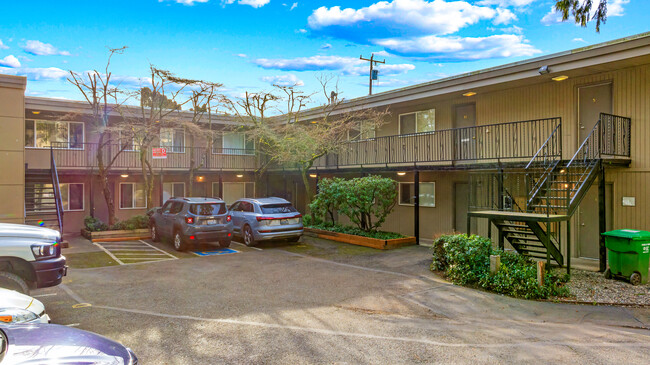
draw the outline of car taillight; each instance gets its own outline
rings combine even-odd
[[[192,217],[186,217],[185,220],[187,224],[193,224],[194,222],[194,218]]]
[[[256,218],[258,222],[268,220],[278,219],[273,217],[267,217],[260,216],[256,217]]]
[[[226,218],[226,222],[230,222],[232,219],[231,215],[228,215]]]

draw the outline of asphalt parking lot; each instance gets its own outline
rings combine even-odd
[[[121,342],[135,351],[143,364],[299,363],[370,363],[374,364],[500,362],[520,363],[537,362],[642,364],[650,358],[650,310],[646,308],[628,308],[584,306],[518,300],[451,285],[428,271],[430,253],[426,247],[408,247],[390,251],[379,251],[305,237],[300,243],[271,242],[254,249],[233,243],[232,252],[203,255],[218,250],[211,246],[198,247],[195,253],[176,253],[165,243],[144,242],[177,258],[164,259],[120,264],[95,245],[80,242],[64,253],[71,257],[71,267],[63,285],[32,292],[45,305],[54,322],[96,332]],[[93,260],[99,264],[90,265],[82,260]]]

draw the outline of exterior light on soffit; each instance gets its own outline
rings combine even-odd
[[[120,175],[122,178],[128,178],[129,176],[129,174],[128,173],[124,173]]]
[[[565,75],[560,75],[562,76],[553,77],[552,80],[555,81],[559,81],[557,82],[567,80],[569,77]]]
[[[198,181],[196,182],[203,182],[205,178],[204,176],[197,176],[196,180]]]
[[[38,111],[32,111],[32,114],[37,115],[38,115],[42,112]]]
[[[405,176],[406,174],[406,172],[397,172],[397,175],[400,176]]]
[[[317,174],[310,174],[309,176],[312,178],[317,178]]]
[[[238,178],[242,178],[243,176],[243,174],[239,174],[235,176]]]
[[[467,92],[461,95],[468,97],[473,96],[477,94],[476,92]]]

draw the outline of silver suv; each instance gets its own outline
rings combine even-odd
[[[299,240],[303,232],[302,215],[292,206],[290,202],[284,199],[275,197],[270,198],[248,199],[242,199],[238,200],[230,206],[230,213],[232,216],[234,233],[243,238],[244,242],[247,246],[251,246],[255,245],[257,241],[277,239],[287,239],[294,242]]]
[[[233,225],[231,217],[223,200],[216,198],[175,198],[168,199],[162,208],[157,208],[150,218],[150,232],[153,241],[158,241],[163,238],[171,238],[175,249],[179,251],[187,250],[188,244],[213,241],[218,241],[221,248],[229,247],[232,239]]]

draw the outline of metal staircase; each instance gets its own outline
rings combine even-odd
[[[51,149],[50,170],[28,171],[25,178],[25,224],[50,228],[63,232],[63,209],[58,174],[55,161]]]
[[[561,126],[557,127],[522,171],[501,171],[486,179],[482,177],[479,182],[470,180],[470,185],[476,185],[473,194],[480,192],[487,193],[488,199],[473,206],[470,198],[470,216],[487,218],[499,231],[499,246],[503,249],[505,240],[520,254],[533,258],[551,260],[563,267],[566,262],[561,250],[561,223],[570,220],[588,191],[603,171],[603,158],[629,158],[630,154],[629,143],[630,119],[603,113],[598,121],[571,160],[561,160]]]

